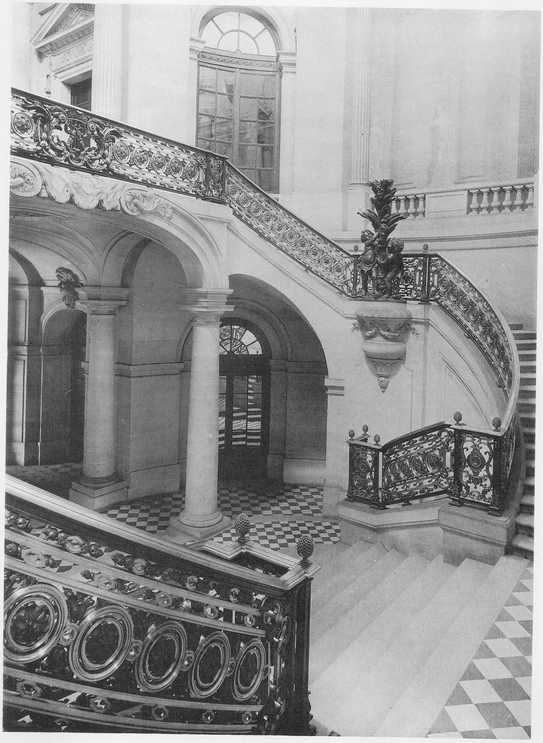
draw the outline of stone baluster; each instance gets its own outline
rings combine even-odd
[[[471,195],[469,207],[469,215],[474,215],[478,214],[478,201],[479,189],[470,189],[469,194]]]
[[[399,205],[398,212],[402,214],[405,214],[407,210],[406,209],[406,198],[408,198],[404,195],[400,195],[402,196],[399,196]]]
[[[521,210],[523,205],[523,199],[522,194],[524,186],[520,184],[515,186],[515,198],[513,206],[513,209],[517,210]]]
[[[527,197],[525,203],[525,208],[529,208],[533,207],[534,203],[534,187],[531,183],[526,186],[528,190],[528,192]]]
[[[490,201],[489,212],[500,212],[499,194],[501,190],[501,187],[497,187],[493,187],[490,189],[492,193],[492,197]]]
[[[415,200],[416,196],[413,194],[407,197],[408,201],[408,208],[407,212],[408,216],[413,218],[415,215]]]
[[[418,199],[417,214],[419,216],[425,217],[425,194],[418,194],[414,197]]]
[[[480,190],[482,194],[481,211],[481,215],[488,215],[490,207],[489,196],[490,192],[490,188],[481,188]]]
[[[512,186],[504,186],[504,194],[505,192],[504,199],[502,205],[502,213],[510,212],[512,204],[511,196]]]

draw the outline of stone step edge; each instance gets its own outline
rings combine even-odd
[[[375,736],[386,736],[397,735],[401,724],[401,735],[407,737],[425,737],[474,655],[526,567],[527,561],[521,558],[507,556],[501,558],[483,582],[473,599],[464,609],[449,628],[431,655],[375,732]],[[466,633],[466,627],[472,629],[472,636],[468,639]]]

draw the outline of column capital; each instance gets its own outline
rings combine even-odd
[[[230,289],[200,289],[186,289],[183,294],[183,302],[178,306],[183,310],[189,311],[193,317],[193,321],[210,323],[218,321],[222,314],[233,311],[233,306],[226,306],[227,297],[234,291]]]
[[[130,290],[128,288],[114,287],[98,287],[86,286],[78,289],[79,303],[91,314],[114,314],[118,308],[127,304]]]

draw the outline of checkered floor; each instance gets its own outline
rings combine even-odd
[[[251,519],[250,539],[272,549],[282,549],[294,546],[298,538],[304,534],[310,534],[316,543],[331,543],[339,540],[340,527],[336,523],[322,520],[322,488],[267,483],[266,484],[221,486],[218,493],[218,503],[222,512],[231,519],[245,512]],[[184,494],[160,494],[110,508],[107,512],[108,516],[149,533],[155,533],[168,528],[171,519],[184,509]],[[66,498],[72,481],[79,478],[82,468],[79,464],[8,467],[8,474]],[[228,542],[237,538],[234,527],[216,536],[213,541]]]
[[[533,573],[533,563],[531,561],[502,609],[429,732],[428,738],[458,738],[529,739],[531,735],[531,708]]]

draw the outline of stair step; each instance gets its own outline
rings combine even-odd
[[[511,331],[515,331],[522,330],[523,328],[523,323],[517,322],[512,322],[508,324]]]
[[[374,735],[386,737],[398,735],[398,729],[404,737],[424,738],[446,703],[458,680],[485,637],[490,626],[495,619],[526,567],[526,560],[512,556],[501,557],[492,569],[472,599],[446,631],[424,666],[414,677],[394,706],[376,730]]]
[[[537,353],[529,351],[524,351],[517,349],[520,362],[522,363],[531,362],[536,362]]]
[[[535,415],[535,401],[531,402],[522,400],[517,403],[517,410],[521,413],[525,415],[529,413]]]
[[[529,386],[527,387],[521,387],[519,390],[519,399],[526,400],[530,399],[534,399],[535,401],[535,389],[531,388]]]
[[[364,630],[367,626],[377,618],[385,608],[395,600],[397,596],[407,589],[412,581],[418,576],[429,562],[417,554],[412,554],[401,562],[397,567],[386,575],[380,583],[343,617],[339,617],[333,629],[311,644],[310,653],[310,682],[314,683],[335,661]],[[323,724],[327,724],[325,719],[314,713]],[[398,554],[394,549],[389,551]]]
[[[364,668],[364,659],[360,658],[361,671],[358,682],[351,684],[350,691],[344,698],[340,709],[336,706],[335,714],[325,717],[318,715],[328,726],[333,721],[332,728],[342,735],[372,736],[413,677],[424,665],[448,628],[472,599],[491,570],[491,566],[466,558],[446,583],[432,598],[417,616],[396,636],[384,655],[380,657],[378,663],[367,673]],[[364,706],[360,707],[360,700],[364,700]]]
[[[382,571],[382,578],[386,573],[386,566],[390,561],[390,570],[394,569],[402,559],[401,555],[395,551],[389,558],[389,554],[382,544],[378,543],[373,545],[363,553],[355,558],[340,571],[336,569],[334,576],[324,583],[320,584],[312,594],[312,616],[317,617],[322,610],[326,613],[331,601],[345,590],[348,590],[352,582],[357,582],[361,579],[368,578],[371,584],[371,588],[367,587],[367,591],[371,590],[377,584],[373,580],[374,573],[378,577]],[[381,560],[386,560],[374,571],[370,570]],[[359,590],[363,589],[364,581],[359,586]]]
[[[536,364],[535,363],[533,364],[521,364],[520,369],[520,373],[521,375],[526,374],[536,374],[537,372]]]
[[[345,616],[362,598],[373,590],[386,575],[394,570],[403,560],[402,556],[394,551],[383,555],[377,552],[374,553],[373,562],[361,567],[360,572],[356,578],[351,580],[342,590],[326,595],[326,588],[321,601],[316,605],[312,602],[311,635],[311,641],[316,643],[337,621],[338,616]]]
[[[440,554],[415,578],[407,590],[401,593],[371,622],[364,621],[364,629],[349,647],[333,661],[332,665],[311,685],[311,699],[313,712],[319,719],[326,711],[342,704],[342,700],[350,692],[353,682],[363,669],[369,670],[386,650],[392,640],[411,618],[415,616],[455,571],[454,567],[443,563]],[[361,618],[366,621],[366,615],[362,614]]]
[[[534,498],[535,494],[535,484],[532,482],[525,482],[524,487],[524,493],[523,498],[525,497]],[[521,502],[522,504],[522,500],[521,498]]]
[[[327,584],[331,580],[338,576],[345,570],[350,568],[351,564],[357,560],[362,555],[375,545],[363,540],[359,540],[352,545],[347,550],[340,552],[315,575],[312,588],[313,602],[317,602],[317,597],[323,585]],[[385,554],[386,550],[382,548],[381,556]]]
[[[523,431],[524,439],[525,443],[535,443],[535,430],[525,429]]]
[[[509,545],[509,549],[513,552],[520,555],[527,556],[525,555],[533,556],[534,546],[534,541],[533,536],[522,533],[516,533],[514,536]]]
[[[530,477],[535,477],[535,468],[533,462],[527,462],[526,467],[526,475]]]
[[[535,373],[533,374],[521,374],[520,379],[520,386],[535,386],[536,384],[536,375]]]
[[[535,502],[535,498],[533,494],[529,494],[525,493],[522,497],[520,502],[521,510],[522,512],[534,514]]]
[[[516,339],[516,343],[518,350],[523,351],[529,351],[536,350],[537,343],[533,340],[522,340]]]
[[[534,514],[532,513],[522,512],[517,515],[516,521],[517,533],[524,533],[533,534],[534,530]]]
[[[516,341],[521,340],[533,340],[537,338],[537,331],[527,330],[519,330],[521,329],[513,331],[513,335]]]

